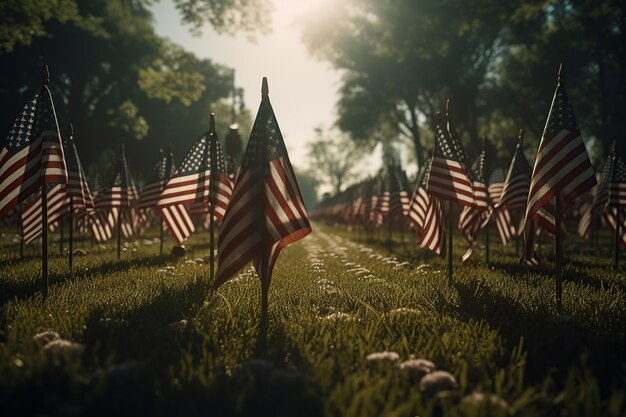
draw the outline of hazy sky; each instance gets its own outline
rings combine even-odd
[[[236,84],[245,90],[245,103],[255,116],[260,100],[261,81],[263,76],[268,77],[271,101],[293,164],[302,168],[305,164],[305,142],[312,138],[314,127],[320,125],[331,126],[334,120],[334,108],[340,75],[326,63],[317,60],[309,55],[301,39],[301,27],[297,20],[309,10],[331,0],[274,0],[275,7],[271,34],[261,37],[254,43],[247,41],[245,35],[230,36],[217,34],[206,24],[201,37],[193,37],[186,26],[181,25],[179,15],[170,0],[160,0],[153,8],[157,32],[199,56],[236,69]],[[230,115],[216,115],[216,117],[230,117]]]

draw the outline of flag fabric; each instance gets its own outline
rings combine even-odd
[[[554,95],[543,134],[541,139],[532,173],[524,223],[528,225],[534,222],[551,233],[555,233],[555,214],[561,217],[562,213],[555,213],[554,206],[554,201],[556,194],[560,197],[564,205],[570,204],[579,196],[591,188],[596,184],[596,178],[573,112],[570,101],[563,83],[559,80]],[[534,234],[532,229],[527,233],[523,260],[527,261],[534,257]]]
[[[137,209],[143,209],[155,207],[161,195],[163,189],[167,182],[175,173],[175,168],[173,160],[173,154],[171,151],[166,154],[160,149],[160,155],[158,160],[153,169],[153,174],[150,182],[144,188],[140,194],[137,205]]]
[[[424,227],[427,209],[428,207],[429,197],[425,189],[428,179],[426,175],[428,166],[430,165],[430,160],[429,160],[418,177],[415,190],[411,198],[409,208],[409,212],[410,226],[412,227],[420,234]]]
[[[67,173],[62,145],[52,97],[47,86],[43,85],[17,116],[9,133],[0,144],[0,218],[2,218],[21,202],[41,188],[42,183],[67,183]]]
[[[604,211],[603,216],[608,227],[614,233],[616,232],[617,224],[617,214],[619,210],[619,215],[620,233],[619,240],[621,245],[626,248],[626,210],[622,207],[616,206],[612,206],[608,205]]]
[[[474,200],[474,194],[469,176],[467,172],[464,155],[456,137],[452,137],[448,129],[444,124],[443,117],[438,114],[434,152],[432,157],[426,190],[430,195],[435,196],[442,200],[448,200],[466,206],[472,206],[476,204]]]
[[[473,252],[474,243],[488,218],[489,200],[484,172],[485,166],[486,151],[483,143],[483,148],[479,156],[473,165],[471,172],[472,188],[474,197],[475,205],[471,206],[464,206],[460,216],[458,226],[462,234],[467,241],[469,246],[467,250],[462,257],[462,263],[467,263]]]
[[[613,158],[611,166],[611,171],[610,182],[608,188],[608,205],[616,207],[626,207],[626,156],[620,147],[616,146],[615,140],[613,143]]]
[[[21,217],[22,219],[22,237],[25,244],[31,243],[42,236],[42,232],[43,222],[42,215],[41,192],[39,192],[34,199],[24,205]],[[62,216],[68,213],[69,209],[69,197],[65,190],[64,184],[51,184],[47,186],[47,202],[48,218],[47,227],[51,227],[55,223],[60,220]]]
[[[394,221],[392,220],[400,219],[404,216],[408,215],[409,209],[409,198],[406,187],[408,182],[398,163],[392,160],[388,165],[386,174],[383,183],[383,191],[377,203],[380,215],[383,220]]]
[[[528,192],[530,187],[531,169],[523,151],[523,144],[521,134],[520,139],[516,147],[502,190],[499,202],[495,207],[504,207],[511,211],[520,209],[525,211],[528,198]],[[522,232],[518,229],[517,233],[518,235]]]
[[[73,133],[70,133],[68,140],[63,140],[64,153],[66,160],[68,176],[68,180],[65,187],[68,197],[72,197],[72,203],[75,208],[93,207],[94,204],[85,173],[80,160],[78,154],[74,141]]]
[[[117,159],[107,188],[99,192],[94,202],[95,209],[108,210],[115,207],[120,208],[129,208],[132,194],[125,153],[123,146]]]
[[[490,212],[488,221],[495,217],[496,227],[503,245],[508,245],[516,234],[517,229],[514,225],[509,209],[505,206],[499,206],[500,201],[505,182],[505,178],[504,169],[498,168],[493,170],[489,178],[488,185],[488,191],[490,206]]]
[[[169,231],[178,244],[182,244],[196,228],[189,213],[187,206],[195,203],[205,207],[213,206],[215,218],[220,222],[222,221],[232,193],[232,189],[226,169],[220,143],[213,127],[209,132],[202,135],[195,141],[183,160],[178,170],[165,186],[157,203],[158,210]],[[211,175],[212,171],[216,177],[212,180]],[[210,155],[213,148],[214,155]]]
[[[423,195],[425,206],[423,226],[418,231],[418,238],[417,242],[418,246],[428,249],[439,255],[445,255],[445,236],[446,228],[440,199],[436,196],[425,192]],[[422,180],[424,186],[428,184],[428,180],[431,173],[432,164],[426,164]]]
[[[275,116],[268,95],[267,80],[263,78],[262,99],[235,185],[230,203],[226,211],[218,239],[219,265],[215,280],[214,287],[220,286],[250,261],[254,262],[255,268],[261,279],[263,288],[269,288],[274,265],[282,249],[288,245],[302,238],[311,232],[311,228],[298,184]]]

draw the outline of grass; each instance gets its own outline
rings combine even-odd
[[[16,259],[17,250],[8,230],[2,238],[0,263],[0,404],[7,415],[115,415],[316,416],[472,416],[487,415],[554,416],[626,416],[626,288],[625,273],[611,270],[609,256],[578,241],[569,246],[563,295],[564,311],[572,320],[555,315],[554,286],[549,269],[530,269],[517,266],[513,250],[493,242],[491,264],[456,268],[453,285],[448,285],[443,261],[396,239],[393,254],[383,241],[367,241],[362,234],[316,224],[314,234],[286,249],[277,263],[270,293],[270,320],[267,346],[257,345],[261,285],[249,267],[213,294],[208,283],[208,266],[157,254],[159,245],[142,239],[132,242],[117,263],[114,245],[94,246],[80,242],[89,255],[75,259],[74,274],[68,273],[66,259],[58,255],[50,260],[51,289],[45,301],[39,294],[39,266],[35,247],[27,249],[26,260]],[[401,359],[426,358],[456,377],[459,388],[434,394],[421,392],[418,381],[392,363],[367,362],[367,354],[380,351],[396,351]],[[32,336],[48,328],[83,346],[84,350],[46,350]],[[195,236],[188,245],[188,260],[207,254],[206,236]],[[471,395],[477,392],[506,401],[506,407]],[[460,241],[455,253],[463,253]]]

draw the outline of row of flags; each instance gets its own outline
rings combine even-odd
[[[418,175],[412,196],[401,222],[415,231],[418,245],[439,254],[444,255],[453,203],[459,205],[461,210],[457,226],[468,243],[468,250],[462,257],[463,263],[469,260],[480,231],[490,223],[494,223],[503,245],[509,244],[519,236],[524,235],[525,244],[522,262],[533,265],[542,263],[535,250],[535,239],[540,230],[555,235],[557,219],[561,225],[561,236],[564,231],[563,220],[566,209],[556,212],[556,198],[562,207],[573,208],[576,199],[581,197],[581,223],[577,231],[582,235],[587,235],[595,211],[601,208],[606,222],[615,231],[617,224],[622,224],[619,233],[625,247],[626,245],[626,159],[614,146],[607,160],[600,184],[596,188],[596,177],[580,133],[562,78],[560,73],[533,169],[524,155],[523,134],[520,130],[519,141],[507,170],[489,164],[484,143],[476,161],[470,166],[461,145],[448,107],[445,115],[438,114],[435,122],[435,142],[431,157]],[[407,187],[399,189],[389,186],[385,189],[377,188],[377,184],[386,185],[382,179],[377,178],[366,181],[322,202],[312,216],[317,219],[332,222],[362,223],[370,231],[381,227],[383,214],[377,206],[378,200],[409,191]]]
[[[0,219],[13,218],[16,210],[21,218],[24,244],[42,237],[42,232],[55,229],[64,216],[70,214],[70,222],[84,233],[90,233],[95,241],[105,241],[117,234],[119,255],[119,238],[130,236],[161,220],[177,243],[182,245],[196,229],[196,225],[217,224],[220,228],[218,244],[219,267],[214,282],[215,288],[225,282],[250,262],[254,264],[261,279],[264,290],[268,289],[275,262],[283,248],[310,233],[311,228],[300,190],[270,101],[267,80],[263,79],[261,105],[237,176],[228,174],[215,128],[215,120],[212,114],[210,129],[195,140],[177,169],[171,150],[167,153],[161,151],[150,182],[139,193],[130,174],[123,145],[117,157],[108,184],[102,189],[90,190],[71,132],[63,141],[58,125],[52,97],[47,86],[47,69],[42,87],[17,117],[11,130],[2,143],[0,154]]]

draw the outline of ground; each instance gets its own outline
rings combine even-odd
[[[626,415],[626,273],[611,269],[608,235],[593,245],[569,238],[566,253],[563,314],[556,314],[551,264],[539,269],[518,266],[513,248],[503,248],[492,236],[490,264],[486,267],[482,248],[476,252],[474,266],[456,266],[453,283],[448,283],[443,260],[416,248],[408,236],[395,235],[393,247],[357,232],[316,224],[312,235],[286,249],[277,263],[269,296],[269,328],[266,343],[259,343],[260,283],[250,266],[214,293],[210,288],[208,264],[193,260],[208,254],[208,238],[204,232],[190,240],[186,259],[158,254],[156,231],[128,243],[117,262],[114,242],[96,246],[82,240],[76,245],[87,253],[76,257],[73,272],[68,271],[66,255],[61,256],[56,235],[51,238],[50,291],[45,300],[40,293],[38,246],[26,247],[25,260],[21,260],[13,230],[3,230],[0,263],[0,407],[11,415],[121,415],[426,416],[430,415],[463,416],[488,415],[544,416]],[[423,381],[410,359],[427,359],[457,380],[439,388]],[[458,238],[455,251],[459,257],[464,249]]]

